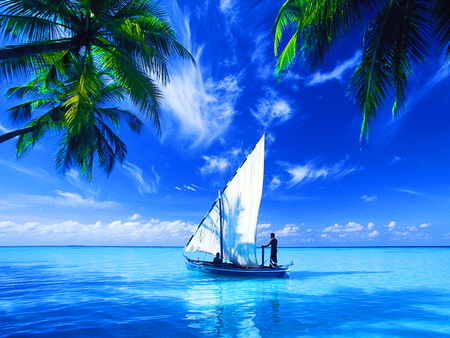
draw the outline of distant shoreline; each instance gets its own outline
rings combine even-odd
[[[176,248],[183,249],[183,246],[137,246],[115,245],[0,245],[0,248],[24,248],[28,247],[33,248],[40,248],[38,247],[47,248],[45,247],[52,248]],[[303,247],[278,247],[281,249],[344,249],[385,248],[450,248],[450,245],[446,246],[442,245],[428,246],[420,245],[416,246],[413,245],[409,246],[325,246]]]

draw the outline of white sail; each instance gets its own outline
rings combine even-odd
[[[185,248],[185,251],[201,251],[213,254],[220,252],[220,229],[222,229],[223,243],[223,258],[239,266],[250,267],[258,266],[256,255],[256,232],[260,203],[262,195],[264,170],[264,147],[265,135],[261,139],[225,188],[201,223]]]
[[[186,246],[184,250],[190,252],[195,252],[199,251],[209,253],[214,255],[219,252],[220,254],[220,211],[219,198],[214,203],[210,210],[203,219],[196,231]]]
[[[224,256],[230,261],[238,265],[247,267],[258,266],[256,255],[256,237],[257,225],[260,203],[262,195],[264,170],[264,134],[259,142],[224,190],[222,194],[222,216],[224,240]]]

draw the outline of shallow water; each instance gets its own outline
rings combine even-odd
[[[245,279],[217,276],[187,271],[179,248],[18,247],[0,248],[0,337],[257,337],[450,337],[450,285],[448,274],[450,263],[450,248],[371,248],[279,249],[279,262],[295,261],[290,279]]]

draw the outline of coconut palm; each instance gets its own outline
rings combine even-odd
[[[88,98],[89,104],[83,107],[83,117],[72,118],[69,112],[73,107],[73,99],[72,89],[63,82],[46,82],[44,78],[39,78],[25,85],[8,89],[6,98],[17,99],[31,98],[28,100],[8,109],[9,115],[14,122],[28,121],[33,115],[39,115],[24,125],[28,132],[21,134],[17,141],[17,157],[22,157],[44,138],[49,135],[61,135],[60,141],[58,142],[55,162],[58,173],[65,174],[71,167],[77,167],[87,180],[91,180],[94,159],[98,160],[100,167],[109,175],[116,163],[122,163],[127,151],[126,145],[114,132],[112,128],[119,128],[121,122],[125,122],[130,130],[139,133],[143,126],[143,122],[138,116],[127,110],[112,106],[113,103],[118,103],[126,97],[128,90],[111,81],[110,75],[105,72],[99,72],[95,68],[91,70],[94,75],[96,91],[94,95]],[[75,70],[72,78],[68,79],[67,83],[76,83],[77,74]]]
[[[0,5],[0,33],[9,44],[0,49],[0,75],[6,78],[22,77],[32,74],[43,81],[45,88],[50,83],[63,83],[66,91],[63,96],[66,101],[61,103],[63,118],[52,123],[65,123],[60,126],[53,125],[50,129],[69,128],[72,137],[62,140],[67,143],[66,149],[74,150],[74,135],[96,131],[86,127],[88,123],[95,123],[91,116],[101,83],[96,78],[100,70],[106,71],[111,80],[120,88],[125,89],[128,97],[143,117],[149,118],[160,132],[159,109],[162,96],[159,86],[169,82],[168,59],[173,56],[179,56],[190,60],[195,63],[190,53],[179,43],[162,7],[159,3],[153,0],[1,0]],[[0,142],[24,133],[28,133],[23,139],[32,140],[33,136],[46,134],[47,130],[35,130],[43,126],[34,120],[26,127],[0,138]],[[100,144],[87,144],[88,137],[83,136],[77,149],[79,158],[84,154],[93,154],[89,149]],[[73,162],[80,163],[81,158],[75,161],[69,156],[64,163],[69,165]],[[57,152],[57,158],[61,158],[63,153]],[[88,147],[84,152],[80,146]],[[87,163],[92,159],[86,159]]]
[[[342,41],[357,29],[363,30],[362,58],[350,81],[346,94],[353,98],[357,107],[362,113],[361,140],[369,134],[371,123],[387,100],[392,99],[393,105],[392,111],[394,115],[404,108],[408,80],[412,74],[413,64],[419,64],[424,62],[429,51],[433,48],[444,54],[446,62],[450,61],[450,1],[446,0],[287,0],[280,9],[274,25],[274,48],[277,59],[275,71],[278,80],[284,75],[296,58],[308,64],[314,69],[323,62],[326,55],[334,44]]]

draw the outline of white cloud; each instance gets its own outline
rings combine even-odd
[[[370,230],[374,228],[375,226],[375,224],[371,222],[370,221],[367,227],[369,231]]]
[[[396,223],[397,222],[394,221],[390,222],[388,225],[384,226],[389,228],[389,230],[395,229],[394,228],[396,227]]]
[[[344,226],[341,226],[337,224],[334,225],[326,228],[322,231],[324,232],[349,232],[360,231],[365,230],[363,226],[357,223],[353,222],[350,222]]]
[[[78,171],[71,169],[65,175],[69,182],[74,185],[80,187],[83,185],[83,182]]]
[[[231,168],[237,169],[242,162],[238,162],[242,154],[249,153],[239,148],[232,148],[231,150],[221,153],[221,156],[209,155],[204,155],[201,157],[205,160],[205,164],[199,169],[201,173],[205,175],[209,175],[213,173],[222,173],[226,171]]]
[[[298,235],[301,227],[294,224],[286,224],[283,229],[279,230],[258,231],[258,238],[262,238],[262,239],[266,238],[268,239],[270,235],[270,233],[275,233],[277,238],[278,237],[285,237]],[[259,224],[258,226],[258,230],[260,230],[270,228],[271,224],[270,223],[268,224]]]
[[[375,230],[367,235],[369,236],[367,237],[371,237],[370,238],[379,236],[379,232],[376,230]]]
[[[226,158],[222,158],[215,156],[202,156],[205,161],[206,161],[205,165],[200,168],[200,171],[204,174],[210,174],[216,172],[224,172],[230,165],[230,161]]]
[[[256,118],[261,125],[266,129],[270,126],[277,125],[281,124],[291,119],[294,114],[294,110],[292,109],[288,100],[280,97],[272,90],[267,89],[266,92],[266,98],[260,99],[258,102],[255,110],[251,110],[252,115]]]
[[[281,181],[279,177],[275,176],[274,175],[270,183],[268,188],[272,191],[273,190],[274,190],[280,186],[282,182]]]
[[[233,7],[233,0],[220,0],[220,8],[223,12],[227,12],[230,11]]]
[[[85,245],[184,245],[198,225],[183,222],[179,220],[173,221],[161,221],[157,220],[143,221],[136,220],[124,222],[120,220],[114,221],[110,223],[97,222],[89,224],[85,224],[74,221],[68,221],[59,223],[47,224],[35,222],[31,223],[18,223],[6,221],[0,222],[0,245],[68,245],[72,244]]]
[[[269,223],[265,223],[267,224],[258,224],[257,227],[258,230],[269,228],[270,228],[271,224]]]
[[[172,142],[174,138],[178,138],[184,143],[188,143],[190,148],[204,148],[223,135],[228,129],[236,112],[235,104],[242,91],[239,84],[240,74],[227,75],[221,78],[215,78],[207,73],[208,64],[204,68],[201,62],[204,46],[196,44],[192,39],[190,28],[190,13],[184,13],[178,6],[176,1],[172,1],[172,18],[180,40],[191,52],[197,63],[196,67],[192,66],[188,60],[171,60],[170,83],[162,88],[164,99],[164,121],[163,140],[168,139]],[[223,2],[223,10],[231,7],[231,1]],[[210,65],[215,68],[218,65]]]
[[[148,182],[144,177],[144,173],[142,169],[135,165],[127,161],[121,167],[127,175],[131,178],[138,190],[140,194],[153,193],[157,192],[157,189],[160,181],[160,177],[156,172],[153,166],[151,167],[153,179]]]
[[[340,64],[334,69],[330,72],[326,73],[316,72],[318,73],[313,74],[307,85],[311,86],[321,84],[331,80],[336,80],[341,81],[343,76],[348,71],[353,69],[357,66],[361,59],[361,53],[357,52],[352,58],[347,60]]]
[[[319,166],[314,162],[311,161],[304,165],[295,165],[285,162],[280,162],[285,171],[291,175],[291,178],[287,184],[291,187],[300,183],[309,183],[314,181],[318,179],[331,179],[333,180],[341,178],[355,171],[361,170],[359,167],[353,166],[345,165],[346,160],[348,159],[344,159],[339,162],[335,164],[331,165],[326,165]]]
[[[132,222],[133,221],[141,218],[142,216],[138,214],[135,214],[129,218]]]
[[[362,198],[361,199],[367,202],[374,201],[378,199],[376,195],[368,196],[370,195],[364,195],[360,197]]]
[[[420,225],[419,224],[419,228],[425,228],[431,225],[431,223],[424,223]]]
[[[296,234],[299,232],[300,228],[300,227],[293,224],[287,224],[282,230],[276,231],[275,232],[276,236],[281,237],[291,236]]]
[[[222,79],[218,80],[211,78],[204,82],[201,72],[200,65],[196,68],[185,65],[183,69],[173,72],[170,84],[163,89],[165,100],[166,111],[165,116],[171,119],[173,126],[176,130],[172,133],[169,129],[164,136],[172,138],[177,135],[186,140],[190,140],[192,148],[201,147],[205,147],[225,133],[230,125],[236,112],[234,107],[237,99],[241,93],[241,89],[238,84],[239,76],[234,76],[230,75]],[[197,58],[198,61],[200,56],[198,53]]]
[[[178,190],[181,191],[192,191],[205,190],[205,189],[198,186],[194,184],[189,184],[191,185],[184,185],[183,188],[177,187],[174,188]]]

